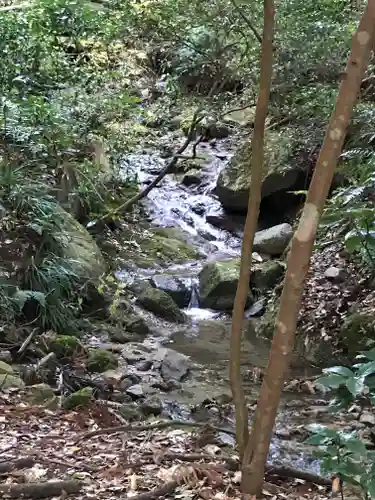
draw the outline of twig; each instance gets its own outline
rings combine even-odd
[[[14,498],[18,499],[23,498],[28,498],[39,499],[53,497],[57,497],[64,493],[68,494],[77,493],[82,489],[83,481],[73,480],[66,481],[55,481],[40,483],[8,484],[0,485],[0,494],[2,498]]]
[[[326,486],[330,486],[332,483],[332,478],[326,478],[294,468],[281,466],[274,466],[270,464],[267,464],[265,469],[267,474],[272,474],[283,477],[288,478],[294,478],[303,480],[307,482],[319,485]]]
[[[255,27],[250,20],[244,13],[240,7],[238,5],[235,0],[230,0],[232,4],[240,15],[244,21],[248,26],[255,36],[259,43],[262,43],[262,38]]]
[[[171,420],[169,421],[163,421],[152,424],[138,425],[127,425],[115,427],[106,428],[88,432],[82,435],[75,440],[74,443],[75,444],[85,439],[106,434],[112,434],[120,432],[138,432],[156,430],[160,430],[165,429],[171,427],[191,427],[189,428],[200,427],[206,428],[208,427],[212,428],[216,431],[226,433],[232,435],[236,435],[233,429],[213,427],[201,422],[190,422],[178,420]]]
[[[24,341],[19,349],[17,353],[18,356],[21,356],[26,350],[32,341],[34,337],[38,331],[38,328],[34,328]]]

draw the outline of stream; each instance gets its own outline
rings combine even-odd
[[[200,182],[187,186],[182,183],[183,174],[168,174],[159,185],[153,189],[142,203],[151,224],[160,227],[178,227],[187,235],[187,240],[204,252],[207,260],[221,260],[240,256],[243,217],[230,218],[224,213],[220,203],[211,193],[220,170],[231,156],[230,143],[225,139],[212,144],[202,142],[197,149],[198,156],[203,153],[210,157],[199,172]],[[189,356],[194,364],[192,379],[184,382],[182,390],[173,391],[165,395],[165,400],[179,405],[198,406],[206,401],[230,395],[228,375],[230,320],[227,314],[199,308],[198,274],[204,262],[196,261],[167,267],[163,273],[190,281],[193,288],[192,300],[185,311],[190,318],[191,324],[180,326],[153,319],[155,323],[155,336],[146,342],[159,342]],[[320,473],[319,462],[311,458],[311,452],[302,442],[306,434],[305,425],[315,422],[323,423],[331,420],[325,402],[317,396],[285,393],[281,405],[269,458],[271,462],[295,467],[315,473]],[[246,335],[246,329],[252,320],[246,320],[243,362],[250,375],[245,381],[245,391],[255,403],[259,386],[251,376],[252,370],[265,367],[268,359],[269,345]],[[165,161],[154,153],[128,155],[126,168],[135,168],[142,186],[146,186],[163,167]],[[209,407],[189,416],[205,420],[218,418],[218,410]],[[136,269],[136,278],[147,278],[161,271],[157,269]],[[232,409],[224,418],[234,427],[234,417]],[[128,272],[119,270],[118,276],[124,280],[130,279]],[[232,445],[233,439],[225,434],[222,439]],[[142,310],[142,315],[149,315]],[[181,418],[180,412],[176,418]]]

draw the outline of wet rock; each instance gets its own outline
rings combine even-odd
[[[229,216],[224,213],[217,213],[213,214],[206,214],[206,221],[216,227],[230,232],[235,234],[239,232],[243,228],[244,222],[244,217],[240,216]]]
[[[287,247],[293,235],[293,230],[290,224],[284,223],[285,224],[280,224],[264,230],[256,232],[255,234],[253,246],[254,251],[261,252],[271,255],[281,255]]]
[[[200,307],[204,308],[208,308],[221,311],[224,311],[232,309],[236,292],[239,275],[240,263],[240,259],[234,259],[230,260],[211,262],[205,264],[199,275]],[[249,291],[248,306],[253,301]]]
[[[129,365],[133,365],[139,362],[147,360],[149,357],[149,351],[146,347],[141,344],[137,343],[129,343],[125,346],[122,346],[121,352],[121,356],[126,360]]]
[[[182,323],[186,321],[186,316],[179,308],[175,301],[174,301],[170,295],[163,291],[150,286],[150,287],[143,291],[137,300],[137,303],[156,315],[176,323]]]
[[[9,372],[9,373],[5,372],[1,373],[0,371],[0,391],[5,389],[14,388],[21,388],[25,387],[25,383],[23,381],[17,374]]]
[[[141,399],[154,394],[157,392],[156,388],[152,387],[153,386],[147,383],[138,383],[140,384],[135,384],[126,389],[126,393],[131,396],[133,400]]]
[[[193,170],[188,172],[183,176],[182,181],[181,181],[183,185],[188,187],[191,186],[201,184],[203,180],[202,177],[202,173],[199,171],[195,171]]]
[[[140,408],[142,412],[145,416],[156,415],[156,416],[161,414],[163,410],[163,405],[161,399],[157,396],[151,396],[149,397],[148,397],[141,403]]]
[[[112,353],[104,349],[99,348],[97,349],[90,349],[88,359],[86,363],[86,369],[90,372],[97,372],[101,373],[111,369],[117,368],[118,364],[118,360],[116,356]]]
[[[330,267],[325,271],[324,276],[330,281],[337,283],[344,282],[347,277],[347,275],[346,270],[335,267],[331,266],[333,267]]]
[[[154,275],[151,281],[152,286],[167,293],[167,294],[171,296],[176,303],[180,308],[184,308],[188,306],[190,301],[192,292],[191,287],[191,280],[183,280],[175,277],[164,275]],[[186,285],[189,283],[189,286]]]
[[[88,406],[91,401],[93,397],[93,389],[90,387],[85,387],[73,393],[66,397],[63,401],[63,405],[64,409],[69,410],[75,409],[75,408]]]
[[[265,298],[261,298],[254,303],[246,313],[246,317],[255,317],[260,316],[265,312],[267,301]]]
[[[204,205],[205,204],[200,202],[195,204],[194,204],[191,208],[193,212],[200,216],[204,215],[204,214],[206,210],[206,206]]]
[[[292,167],[288,164],[289,158],[292,151],[294,141],[284,130],[283,134],[273,131],[268,131],[266,135],[265,168],[265,174],[262,187],[262,199],[281,191],[288,191],[295,188],[304,175],[301,169]],[[230,211],[246,213],[247,211],[249,191],[251,180],[251,148],[249,142],[245,141],[220,173],[216,184],[215,193],[218,197],[224,208]]]
[[[186,378],[189,372],[191,365],[189,357],[171,349],[167,348],[162,348],[157,351],[153,354],[153,359],[157,364],[158,360],[161,364],[160,372],[162,377],[164,381],[180,381]]]
[[[252,270],[250,279],[252,287],[262,292],[270,289],[280,282],[284,274],[285,270],[284,266],[278,261],[274,260],[267,261],[254,265]]]
[[[109,331],[108,330],[109,338],[112,342],[120,344],[124,344],[128,342],[139,341],[143,340],[142,339],[142,335],[135,333],[129,332],[119,328],[114,328]]]

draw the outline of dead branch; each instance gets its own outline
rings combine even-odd
[[[69,480],[65,481],[55,481],[40,483],[8,484],[0,485],[0,496],[3,498],[13,498],[17,499],[22,498],[28,498],[39,499],[53,497],[58,497],[64,493],[68,494],[79,493],[83,486],[83,482],[78,480]]]
[[[194,427],[206,428],[210,428],[218,432],[222,432],[231,435],[235,435],[234,430],[227,428],[214,427],[202,422],[190,422],[179,420],[172,420],[168,421],[163,421],[152,424],[138,425],[128,425],[106,428],[88,432],[82,435],[75,440],[74,444],[86,439],[97,436],[122,432],[138,432],[165,429],[171,427],[196,428]]]
[[[231,0],[232,5],[234,6],[236,10],[247,25],[253,33],[259,43],[262,43],[262,38],[253,24],[250,20],[244,13],[243,11],[236,2],[235,0]]]
[[[8,462],[8,460],[1,463],[0,464],[0,474],[5,474],[15,470],[32,467],[35,463],[36,462],[34,458],[32,457],[25,457],[23,458],[17,459],[12,461],[10,458]]]
[[[21,356],[27,349],[35,336],[39,330],[38,328],[34,328],[24,341],[19,349],[17,353],[18,356]]]
[[[160,182],[172,169],[177,163],[182,154],[187,148],[191,142],[197,125],[203,120],[204,116],[198,116],[200,111],[199,108],[194,114],[191,122],[185,142],[182,145],[176,152],[165,167],[147,187],[128,200],[111,212],[105,215],[101,220],[107,220],[117,214],[128,211],[135,203],[146,197],[153,188],[157,186]]]
[[[310,473],[297,469],[289,467],[279,466],[274,466],[270,464],[267,464],[265,470],[267,475],[276,475],[281,477],[288,478],[300,479],[313,484],[325,486],[330,486],[332,483],[332,478],[325,478],[321,476]]]

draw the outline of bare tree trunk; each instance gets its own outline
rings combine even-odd
[[[236,437],[241,459],[243,456],[248,438],[248,415],[242,383],[240,365],[241,343],[242,326],[245,306],[249,290],[249,284],[252,250],[253,241],[257,226],[261,194],[261,187],[263,175],[264,153],[264,133],[267,114],[272,75],[274,19],[274,0],[264,0],[264,23],[260,67],[260,81],[253,135],[251,142],[252,153],[251,180],[247,215],[245,224],[241,258],[240,273],[233,310],[230,361],[230,377],[232,392],[236,410]]]
[[[369,0],[357,30],[352,39],[352,47],[344,78],[340,86],[334,110],[329,123],[322,148],[317,162],[304,208],[297,231],[294,235],[288,260],[288,265],[268,365],[261,389],[253,425],[252,433],[244,456],[242,474],[242,491],[250,495],[261,495],[266,461],[286,371],[293,351],[297,318],[301,302],[302,293],[320,217],[326,200],[354,106],[359,92],[361,81],[367,67],[375,33],[375,0]]]

